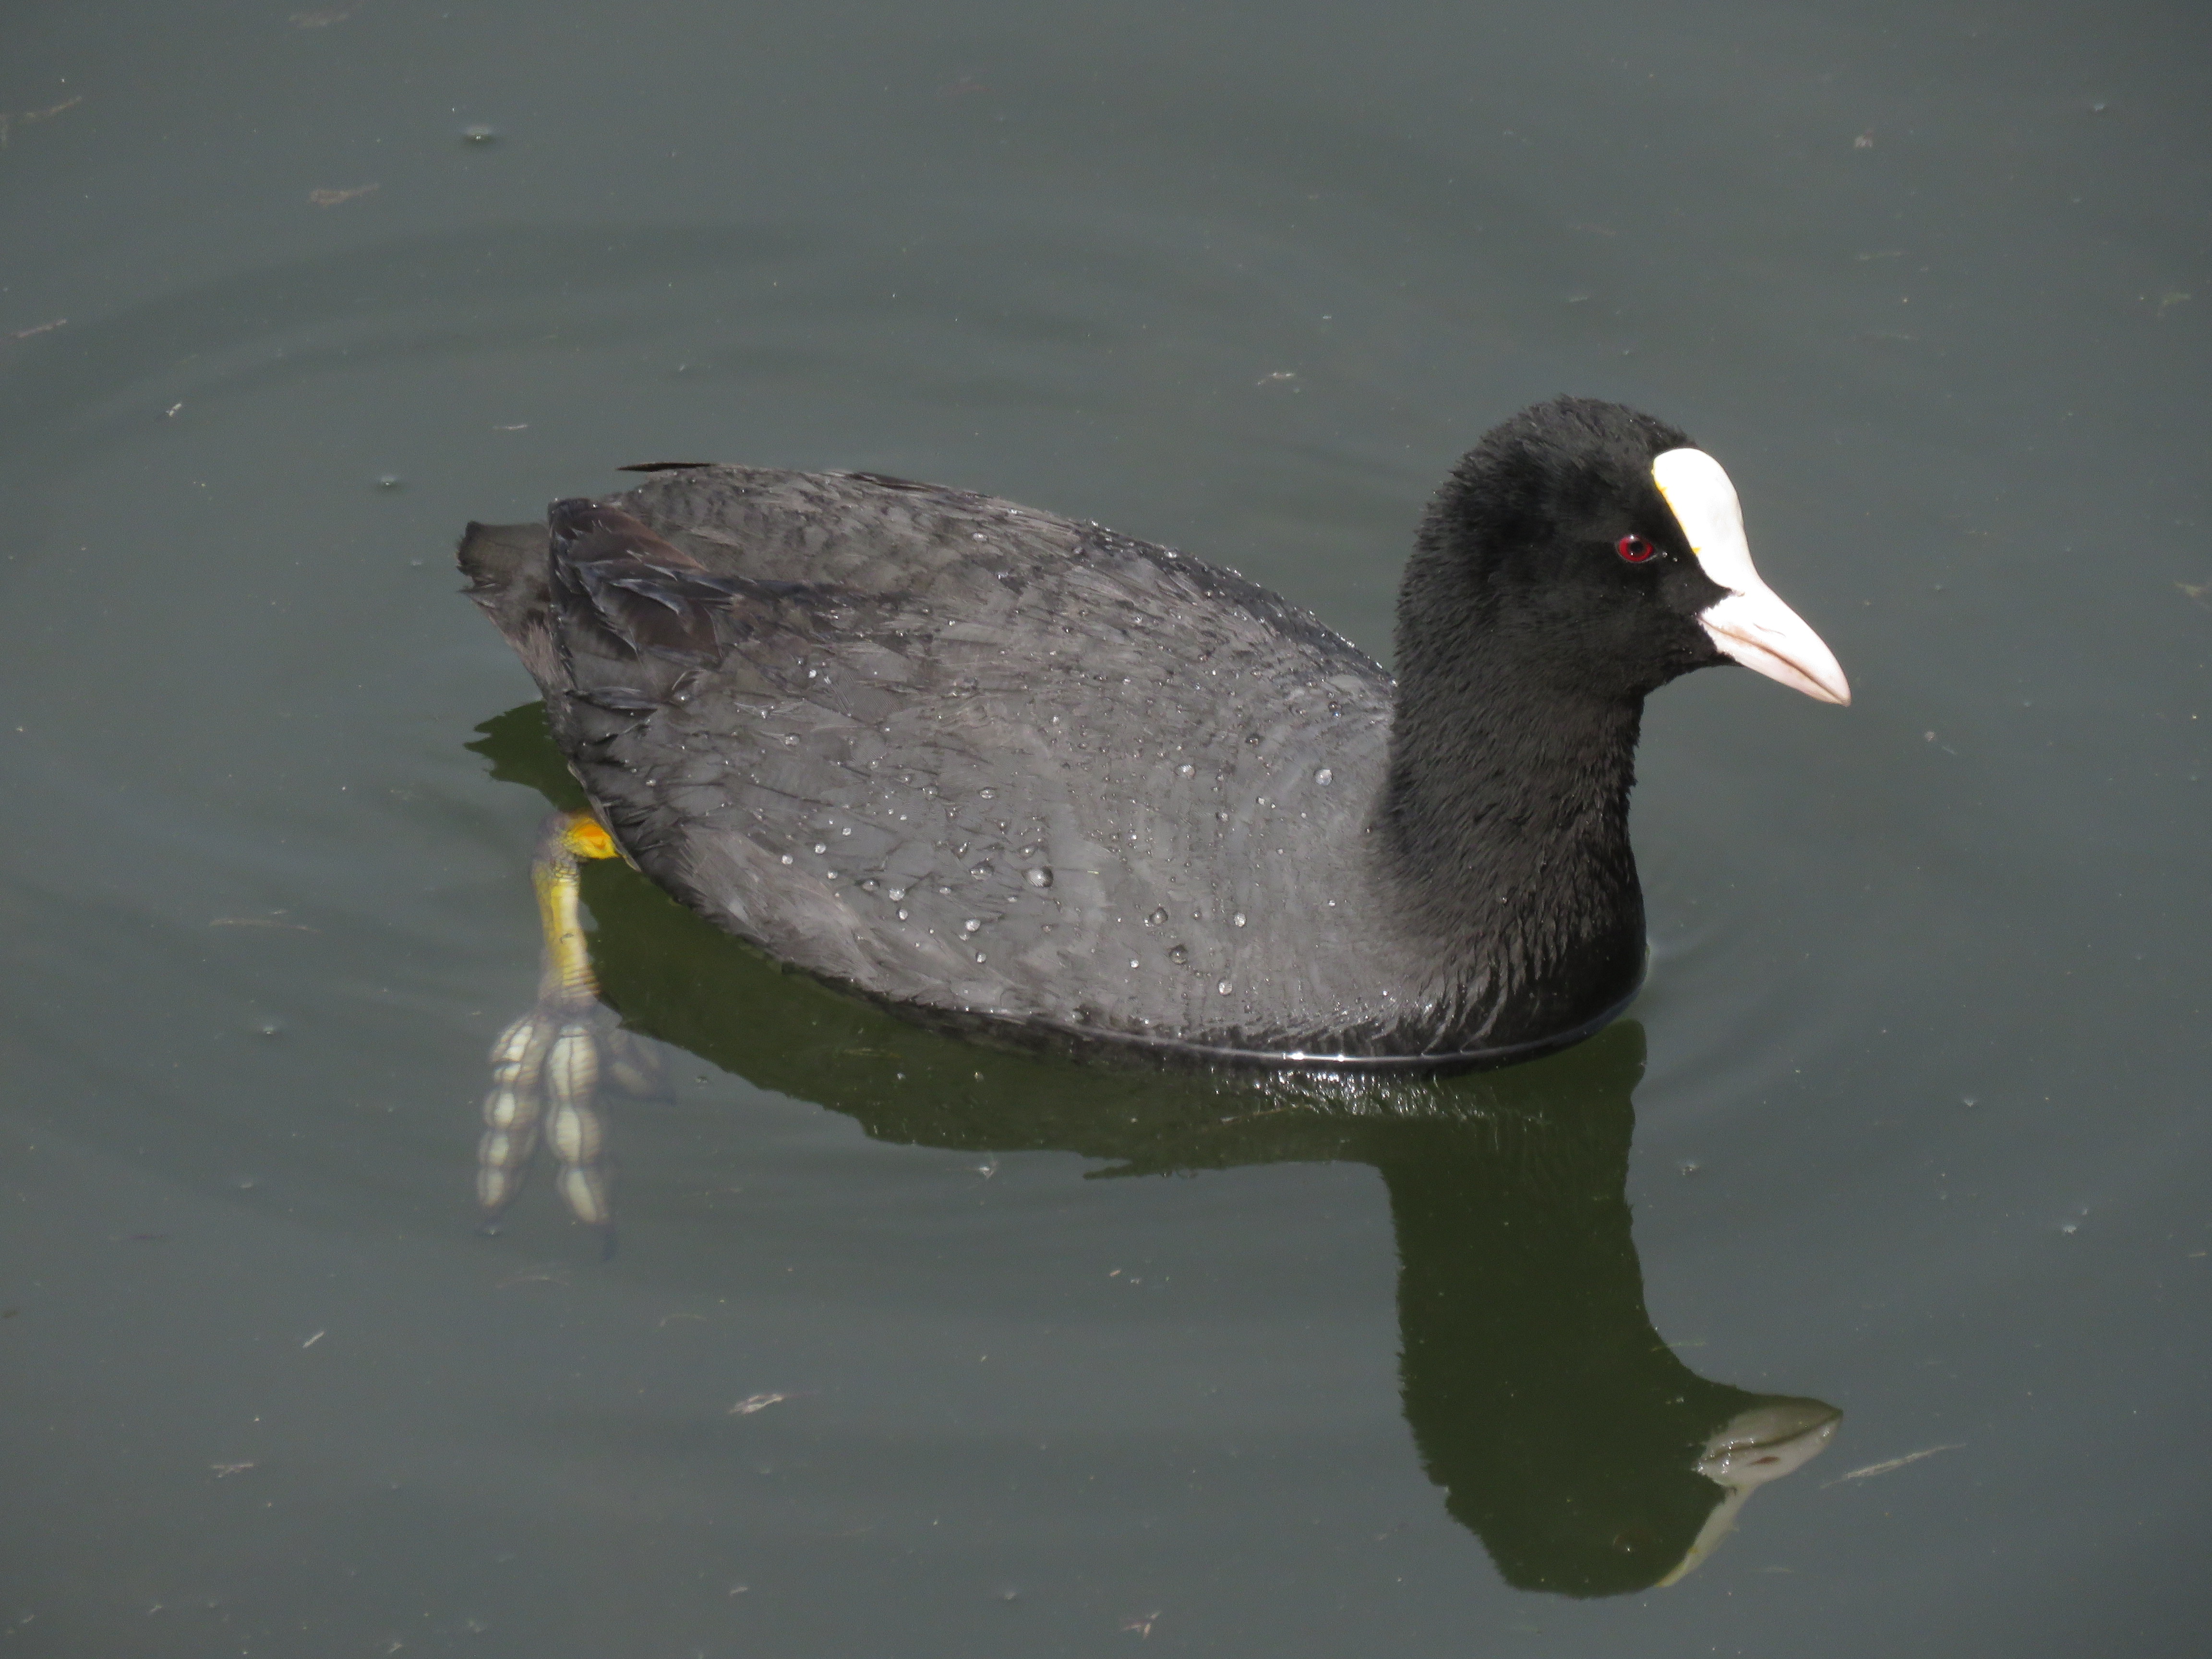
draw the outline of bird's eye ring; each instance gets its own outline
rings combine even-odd
[[[1621,538],[1616,544],[1616,551],[1622,561],[1633,564],[1646,562],[1654,557],[1657,550],[1654,544],[1644,537],[1632,532]]]

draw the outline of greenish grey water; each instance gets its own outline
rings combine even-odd
[[[0,1632],[21,1655],[919,1653],[2192,1654],[2202,1647],[2212,1124],[2203,1104],[2207,682],[2208,33],[2184,6],[1299,5],[330,4],[15,8],[0,21],[0,735],[13,831],[4,870],[0,1343],[10,1502],[0,1528]],[[453,538],[663,457],[871,467],[1025,499],[1232,563],[1382,649],[1401,551],[1428,488],[1489,422],[1560,389],[1631,400],[1685,425],[1732,471],[1764,572],[1838,650],[1859,699],[1839,713],[1743,674],[1698,675],[1653,700],[1637,814],[1656,959],[1630,1021],[1540,1066],[1428,1088],[1264,1097],[994,1056],[926,1036],[768,971],[615,869],[590,878],[611,1000],[672,1048],[679,1097],[620,1115],[622,1251],[605,1263],[540,1182],[497,1239],[473,1234],[469,1188],[485,1046],[535,980],[526,857],[550,775],[520,670],[454,587]],[[1756,1497],[1696,1572],[1651,1589],[1718,1494],[1683,1449],[1747,1403],[1782,1395],[1842,1407],[1836,1443]]]

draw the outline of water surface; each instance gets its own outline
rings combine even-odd
[[[2212,556],[2206,540],[2208,27],[2185,6],[1039,5],[332,4],[15,8],[0,27],[0,739],[14,811],[1,896],[6,1510],[0,1626],[19,1654],[1921,1654],[2196,1651],[2208,1419],[2204,784]],[[669,1049],[678,1096],[619,1115],[621,1250],[607,1262],[539,1180],[495,1239],[475,1235],[469,1187],[485,1047],[535,982],[526,850],[557,776],[517,665],[455,587],[453,537],[665,458],[879,469],[1025,500],[1231,563],[1383,653],[1398,564],[1428,489],[1487,423],[1559,390],[1629,400],[1686,427],[1732,471],[1764,572],[1837,649],[1858,701],[1837,712],[1735,672],[1693,676],[1651,702],[1636,817],[1656,957],[1632,1018],[1584,1048],[1519,1071],[1421,1087],[1257,1095],[993,1055],[926,1036],[771,971],[617,867],[589,872],[611,1000]],[[1844,1411],[1833,1443],[1742,1505],[1733,1533],[1663,1589],[1727,1494],[1694,1464],[1728,1422],[1809,1399]]]

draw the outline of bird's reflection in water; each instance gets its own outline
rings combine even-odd
[[[978,1152],[1060,1150],[1111,1162],[1111,1173],[1137,1175],[1305,1160],[1372,1164],[1387,1182],[1397,1240],[1403,1407],[1425,1467],[1453,1516],[1480,1536],[1503,1576],[1516,1586],[1581,1596],[1622,1594],[1673,1582],[1703,1562],[1757,1486],[1795,1469],[1827,1444],[1841,1413],[1816,1400],[1758,1395],[1697,1376],[1650,1326],[1625,1188],[1644,1038],[1632,1019],[1552,1060],[1449,1079],[1231,1078],[1091,1066],[993,1050],[927,1031],[793,975],[715,930],[623,866],[608,861],[583,872],[604,997],[627,1025],[774,1090],[830,1106],[884,1141]],[[487,723],[477,744],[497,776],[532,785],[563,807],[580,799],[533,702]]]

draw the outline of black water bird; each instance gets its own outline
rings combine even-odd
[[[1559,398],[1490,431],[1437,490],[1420,528],[1398,601],[1397,678],[1280,596],[1179,552],[984,495],[874,475],[666,464],[625,495],[555,502],[544,525],[469,527],[459,552],[473,594],[537,679],[552,731],[591,807],[550,827],[538,863],[549,949],[541,1004],[501,1039],[483,1198],[495,1211],[544,1107],[578,1212],[591,1216],[589,1096],[605,1069],[634,1063],[590,1017],[593,988],[574,908],[574,859],[619,853],[697,912],[784,962],[923,1022],[989,1039],[1218,1064],[1433,1070],[1520,1060],[1577,1041],[1613,1018],[1641,981],[1645,927],[1626,817],[1644,697],[1683,672],[1732,659],[1832,703],[1850,696],[1833,655],[1756,575],[1728,476],[1678,428],[1617,404]]]

